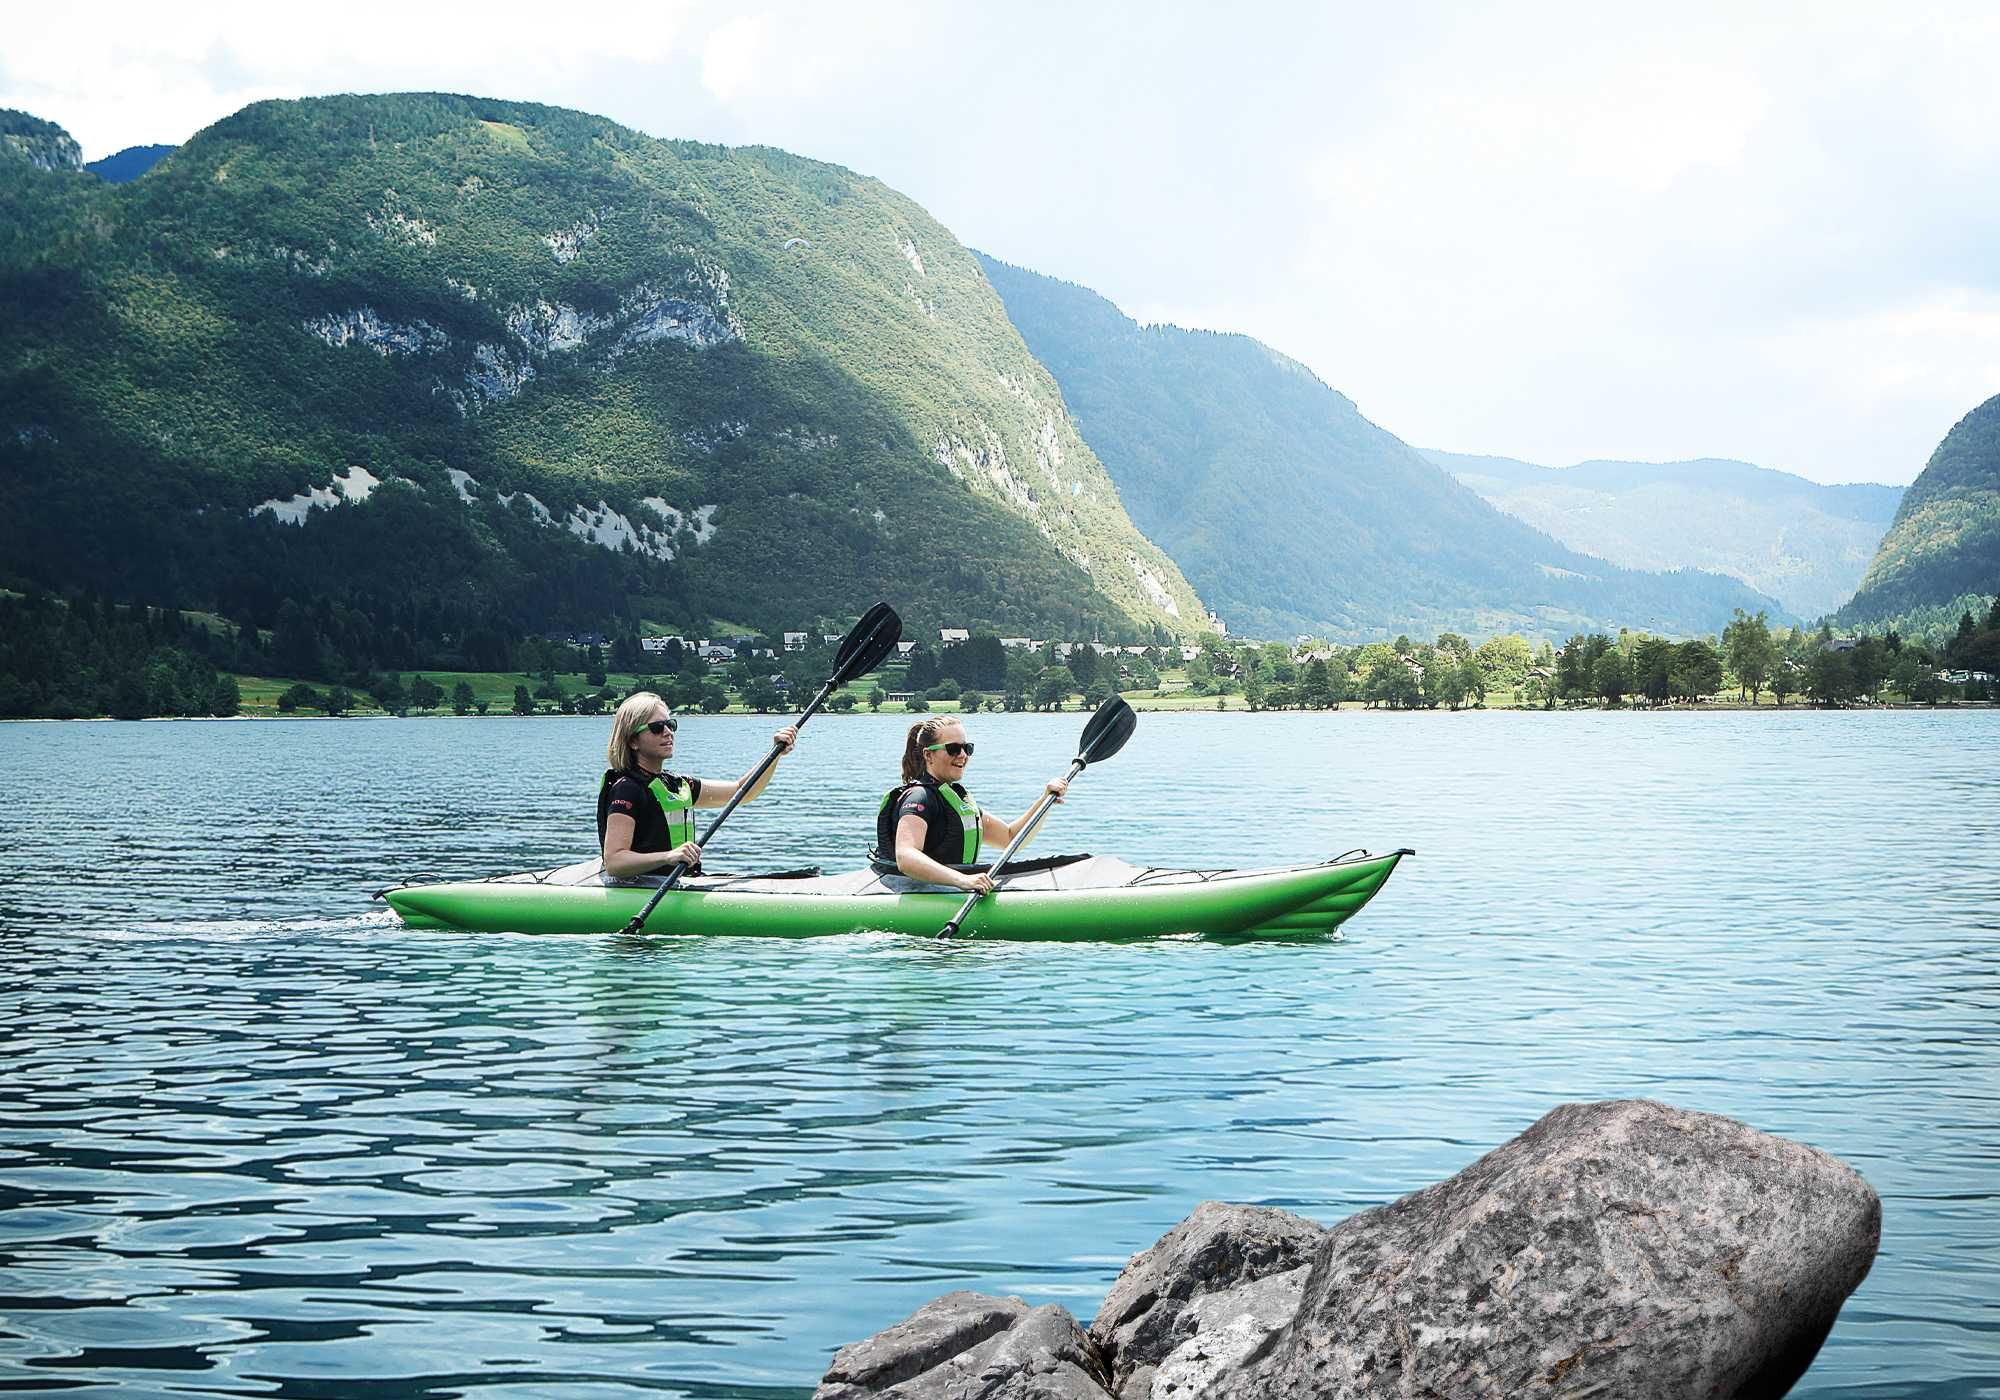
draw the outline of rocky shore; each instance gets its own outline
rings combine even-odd
[[[1810,1365],[1845,1300],[1868,1273],[1880,1241],[1880,1198],[1853,1170],[1823,1152],[1721,1117],[1639,1100],[1564,1105],[1446,1181],[1328,1228],[1282,1210],[1207,1202],[1125,1267],[1087,1329],[1062,1307],[956,1291],[836,1355],[814,1400],[1358,1400],[1362,1397],[1616,1396],[1618,1400],[1776,1400]]]

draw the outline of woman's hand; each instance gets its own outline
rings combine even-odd
[[[993,891],[994,882],[990,874],[983,872],[965,875],[960,879],[959,888],[969,893],[984,894]]]
[[[667,853],[673,862],[679,863],[690,873],[698,871],[701,864],[702,848],[697,841],[689,841],[673,849]]]
[[[783,754],[790,754],[795,746],[798,734],[798,729],[796,725],[786,725],[773,733],[773,743],[780,748]]]
[[[1068,785],[1068,780],[1059,778],[1051,780],[1046,786],[1045,791],[1053,796],[1057,803],[1063,802]]]

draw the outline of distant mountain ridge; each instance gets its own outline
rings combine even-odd
[[[1630,626],[1674,635],[1715,631],[1737,607],[1783,613],[1772,599],[1717,573],[1640,573],[1587,557],[1491,506],[1407,444],[1363,418],[1354,404],[1295,361],[1248,337],[1136,323],[1095,292],[977,254],[1029,347],[1055,375],[1084,435],[1109,469],[1136,524],[1165,548],[1233,630],[1271,637],[1318,632],[1346,642],[1452,630],[1483,635],[1506,631],[1559,639],[1573,632]]]
[[[1779,600],[1790,611],[1808,619],[1834,611],[1851,597],[1904,493],[1900,487],[1872,484],[1824,485],[1787,473],[1724,458],[1657,463],[1594,460],[1556,469],[1505,457],[1465,455],[1425,449],[1424,454],[1496,506],[1584,553],[1635,569],[1698,568],[1730,575]]]
[[[75,142],[33,117],[2,122],[0,225],[0,586],[90,587],[123,599],[201,608],[267,627],[286,601],[317,609],[330,637],[348,609],[404,631],[721,619],[773,629],[855,614],[887,595],[914,628],[949,625],[1134,640],[1205,630],[1205,608],[1171,560],[1132,526],[1112,484],[969,254],[916,204],[872,179],[780,151],[657,140],[586,113],[446,93],[256,103],[201,132],[140,180],[111,185],[54,160]]]
[[[1923,471],[1906,491],[1895,517],[1854,598],[1837,616],[1849,626],[1890,620],[1919,611],[2000,592],[2000,394],[1967,413],[1938,444]]]
[[[102,159],[85,163],[84,168],[110,183],[116,184],[129,182],[145,174],[177,148],[173,146],[156,144],[128,147]]]

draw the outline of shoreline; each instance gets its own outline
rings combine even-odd
[[[1649,706],[1560,706],[1550,710],[1541,706],[1488,705],[1447,708],[1369,706],[1356,702],[1311,709],[1253,709],[1239,705],[1220,707],[1197,703],[1152,704],[1127,696],[1128,703],[1138,713],[1219,715],[1239,718],[1307,714],[1430,715],[1453,716],[1477,714],[1558,715],[1597,714],[1825,714],[1987,711],[2000,709],[2000,701],[1960,700],[1931,704],[1907,701],[1827,707],[1804,704],[1754,704],[1740,701]],[[0,718],[0,724],[34,724],[215,723],[287,721],[486,720],[602,720],[611,713],[457,714],[447,711],[394,713],[377,710],[336,715],[320,713],[282,713],[261,710],[233,715],[145,716],[127,720],[104,715],[62,717],[22,716]],[[821,711],[817,718],[903,719],[914,713],[965,714],[942,704],[926,712],[889,711]],[[785,719],[791,711],[759,711],[733,706],[718,712],[695,712],[695,717]],[[1082,703],[1056,710],[980,711],[980,715],[1023,714],[1074,715],[1088,712]]]

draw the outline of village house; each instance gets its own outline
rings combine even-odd
[[[787,631],[782,634],[784,649],[788,652],[799,652],[805,650],[808,643],[809,634],[805,632],[795,632]]]
[[[970,634],[968,629],[944,627],[940,629],[941,644],[946,645],[968,642]]]
[[[1032,649],[1035,644],[1027,637],[1002,637],[1000,641],[1003,649]]]

